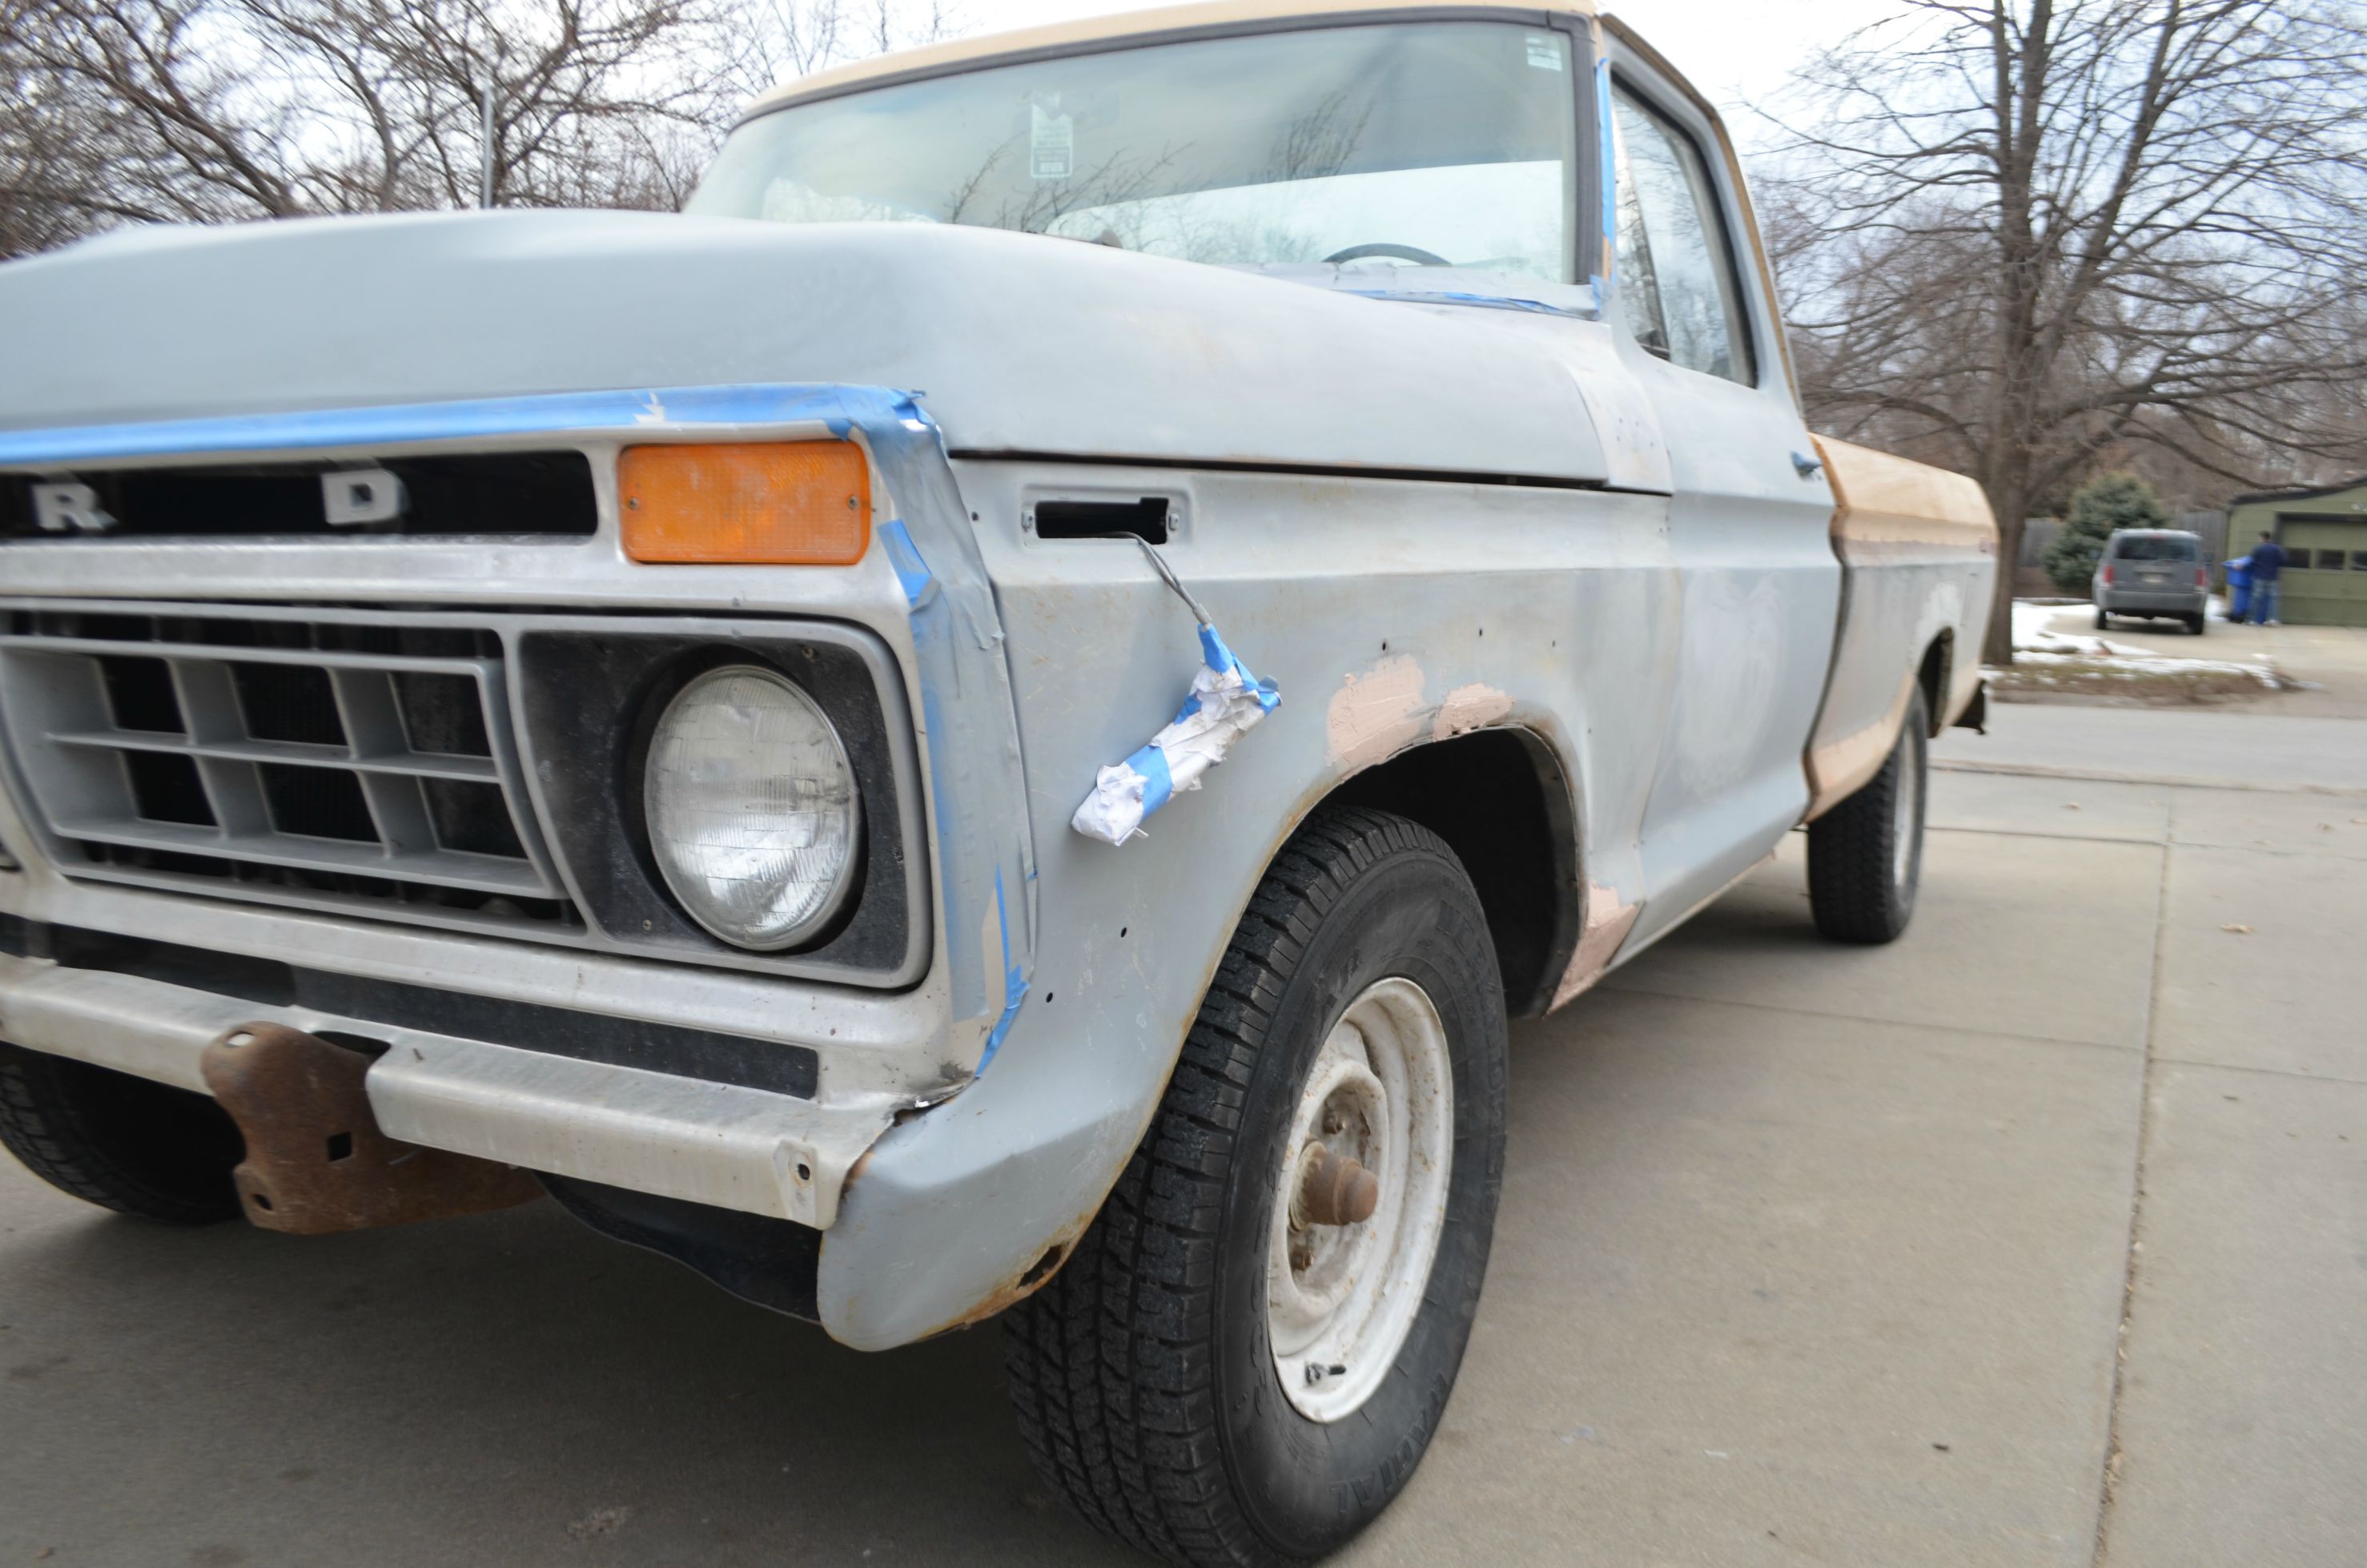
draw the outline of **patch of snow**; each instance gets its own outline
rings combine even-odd
[[[2094,647],[2087,649],[2016,650],[2016,667],[2077,666],[2110,678],[2131,679],[2158,676],[2203,673],[2248,677],[2271,688],[2279,688],[2287,683],[2271,663],[2257,665],[2233,661],[2193,659],[2155,655],[2139,651],[2115,647],[2098,639],[2087,639]]]
[[[2052,635],[2047,629],[2051,621],[2072,607],[2063,603],[2016,599],[2012,605],[2012,642],[2016,650],[2037,645],[2036,640]]]
[[[2079,675],[2119,680],[2204,674],[2248,678],[2269,689],[2294,688],[2304,685],[2283,675],[2267,653],[2254,653],[2254,662],[2169,656],[2087,632],[2051,631],[2052,623],[2066,612],[2062,604],[2016,599],[2013,604],[2013,642],[2016,668],[2030,667],[2034,684],[2057,684],[2048,666],[2078,666]]]

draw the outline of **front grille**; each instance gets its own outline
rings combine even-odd
[[[0,599],[0,780],[17,806],[30,852],[68,880],[314,911],[771,975],[899,988],[918,981],[928,963],[927,858],[915,737],[892,653],[868,631],[801,618],[731,619],[459,608]],[[724,655],[777,668],[819,704],[840,736],[864,800],[863,857],[846,911],[821,941],[793,953],[742,952],[698,930],[670,900],[642,842],[630,760],[652,694]]]
[[[30,791],[30,804],[68,875],[277,902],[356,905],[449,924],[572,927],[577,925],[528,809],[510,734],[501,642],[491,631],[189,613],[130,614],[12,610],[0,639],[0,722]]]
[[[70,538],[165,538],[443,536],[590,536],[597,530],[597,505],[590,461],[581,451],[376,457],[364,462],[320,460],[208,466],[170,466],[0,477],[0,540],[59,539],[40,528],[33,498],[34,484],[70,477],[90,488],[108,524],[98,534],[70,533]],[[323,485],[362,469],[390,473],[401,483],[402,501],[395,515],[372,523],[333,527],[328,518]]]

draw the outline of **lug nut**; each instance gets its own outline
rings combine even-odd
[[[1308,1224],[1345,1225],[1359,1223],[1370,1218],[1377,1207],[1379,1193],[1377,1178],[1355,1158],[1337,1154],[1319,1142],[1308,1146],[1297,1209]]]

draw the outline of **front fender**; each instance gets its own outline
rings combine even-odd
[[[1340,783],[1400,750],[1485,726],[1521,726],[1552,745],[1572,799],[1589,886],[1614,905],[1641,900],[1637,838],[1662,723],[1675,621],[1661,498],[1568,489],[962,460],[956,472],[995,585],[1018,717],[1037,867],[1036,970],[1009,1036],[978,1077],[948,1101],[904,1116],[852,1172],[818,1263],[818,1313],[833,1336],[863,1349],[896,1346],[991,1314],[1048,1278],[1088,1226],[1143,1137],[1230,936],[1267,866],[1289,835]],[[1282,705],[1239,742],[1200,790],[1179,795],[1121,847],[1087,838],[1067,825],[1100,767],[1127,756],[1172,714],[1199,659],[1192,616],[1159,582],[1131,540],[1036,540],[1025,525],[1036,498],[1076,494],[1169,496],[1184,525],[1162,550],[1242,660],[1280,687]]]

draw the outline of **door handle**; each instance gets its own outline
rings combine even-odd
[[[1798,477],[1804,480],[1813,479],[1821,472],[1823,466],[1822,461],[1798,451],[1794,451],[1789,458]]]

